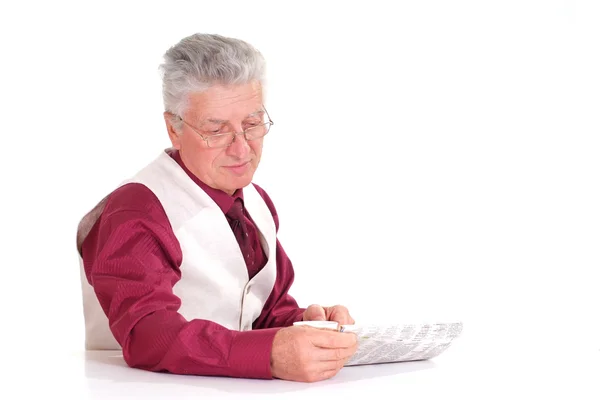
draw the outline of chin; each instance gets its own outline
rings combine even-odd
[[[238,177],[234,179],[229,180],[227,187],[228,186],[233,191],[248,186],[252,181],[252,175],[250,176]]]
[[[245,187],[252,183],[252,177],[249,178],[245,179],[241,179],[237,182],[237,186],[241,188],[241,187]]]

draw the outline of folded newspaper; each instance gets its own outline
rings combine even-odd
[[[345,365],[347,366],[425,360],[433,358],[444,352],[461,333],[463,328],[463,322],[383,325],[342,325],[338,327],[336,322],[314,321],[295,323],[299,325],[309,325],[317,327],[335,329],[344,332],[354,332],[358,338],[358,349]]]

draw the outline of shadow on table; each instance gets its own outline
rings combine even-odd
[[[412,373],[436,367],[432,360],[372,365],[352,366],[343,368],[336,376],[328,380],[312,383],[293,382],[276,379],[271,381],[256,379],[245,379],[222,377],[210,377],[151,372],[128,367],[119,352],[106,351],[86,352],[85,361],[85,375],[88,380],[88,386],[92,391],[96,388],[106,392],[106,383],[116,384],[118,386],[122,384],[137,384],[180,385],[188,386],[231,393],[277,393],[298,391],[312,388],[373,379],[389,376]],[[103,385],[97,385],[99,380]]]

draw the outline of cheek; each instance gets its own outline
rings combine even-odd
[[[202,154],[205,164],[215,171],[218,171],[221,166],[228,164],[228,160],[229,158],[224,150],[219,149],[211,150],[206,151],[206,149]]]
[[[182,140],[182,144],[188,157],[189,162],[193,165],[194,171],[204,177],[212,174],[211,170],[216,170],[220,164],[219,163],[221,151],[220,149],[214,149],[206,148],[202,139],[192,137],[188,136]]]
[[[262,140],[258,141],[260,142],[251,142],[251,144],[250,146],[253,153],[259,158],[262,153]]]
[[[182,139],[182,143],[186,148],[195,152],[199,151],[200,147],[201,149],[202,140],[201,138],[193,136],[194,135],[186,134]]]

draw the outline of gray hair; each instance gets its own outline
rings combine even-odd
[[[256,80],[265,85],[265,61],[261,53],[247,42],[237,39],[214,34],[194,34],[183,39],[167,51],[164,56],[164,62],[161,66],[163,85],[163,99],[165,110],[176,116],[182,116],[187,106],[188,95],[193,92],[201,92],[216,84],[245,84]],[[175,129],[179,132],[182,122],[178,119],[173,121]]]

